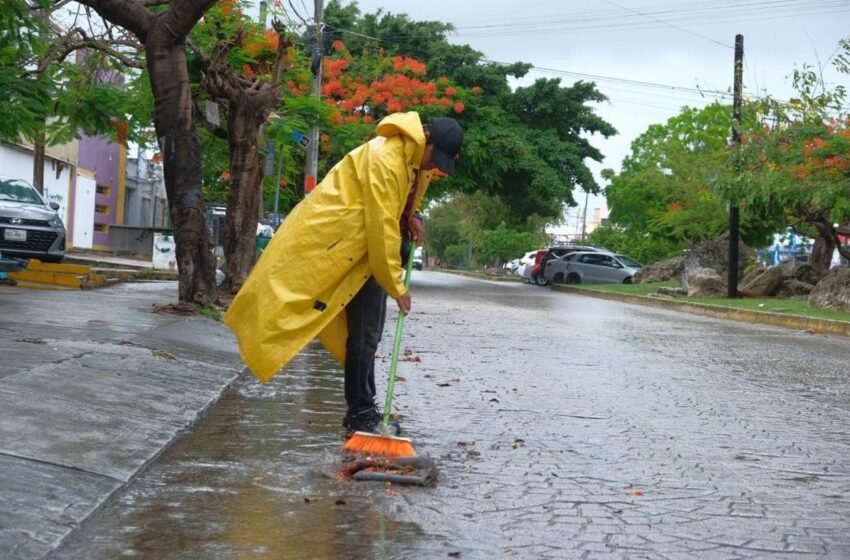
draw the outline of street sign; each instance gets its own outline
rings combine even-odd
[[[208,122],[216,126],[220,126],[220,118],[219,107],[218,103],[207,100],[205,103],[206,118]]]
[[[311,141],[310,137],[299,131],[293,129],[292,136],[293,140],[303,148],[305,149],[310,146]]]

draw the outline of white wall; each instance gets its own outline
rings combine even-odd
[[[56,202],[60,205],[59,214],[67,228],[69,222],[68,208],[71,174],[74,169],[68,164],[59,162],[46,156],[44,170],[44,198],[50,202]],[[0,143],[0,175],[23,179],[31,183],[33,179],[33,160],[31,152],[10,144]]]

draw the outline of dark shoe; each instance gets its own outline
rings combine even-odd
[[[348,438],[354,432],[358,431],[376,434],[383,434],[385,433],[381,425],[383,419],[376,409],[372,408],[355,414],[346,414],[342,423],[343,427],[346,428]],[[387,428],[387,435],[398,436],[401,432],[398,422],[390,422]]]

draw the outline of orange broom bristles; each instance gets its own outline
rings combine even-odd
[[[390,457],[412,457],[416,455],[415,449],[410,439],[370,433],[366,432],[355,432],[343,446],[343,450],[370,455],[376,455]]]

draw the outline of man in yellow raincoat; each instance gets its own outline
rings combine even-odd
[[[403,286],[402,236],[410,233],[420,243],[424,233],[420,222],[414,218],[436,169],[451,175],[464,136],[456,120],[440,117],[424,127],[416,112],[390,114],[377,125],[377,137],[347,154],[287,217],[228,309],[224,321],[236,335],[245,364],[262,382],[267,382],[309,342],[316,337],[345,368],[345,392],[348,409],[343,425],[351,431],[373,431],[381,420],[375,404],[374,357],[384,324],[387,293],[405,313],[411,309],[411,298]]]

